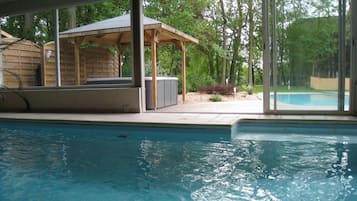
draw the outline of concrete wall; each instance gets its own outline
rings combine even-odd
[[[311,76],[310,79],[310,87],[314,89],[321,90],[338,90],[338,78],[323,78],[315,77]],[[350,78],[345,78],[345,90],[349,90],[350,88]]]
[[[60,89],[49,89],[44,88],[40,89],[28,89],[19,91],[15,90],[10,91],[6,90],[0,91],[0,112],[78,112],[76,113],[100,112],[117,113],[115,112],[136,113],[141,112],[140,107],[140,88],[94,88]],[[28,106],[26,103],[27,100]]]

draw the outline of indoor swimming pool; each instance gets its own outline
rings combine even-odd
[[[156,200],[309,200],[357,200],[357,174],[357,126],[350,124],[327,122],[322,123],[294,122],[283,123],[254,121],[242,121],[231,127],[195,126],[191,127],[170,125],[96,125],[82,124],[0,121],[0,200]]]

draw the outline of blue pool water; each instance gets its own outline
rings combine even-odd
[[[277,96],[277,100],[278,102],[287,104],[303,106],[328,106],[337,107],[338,103],[338,97],[336,93],[278,93]],[[349,95],[345,95],[345,107],[349,107]],[[272,100],[274,97],[274,95],[271,95]]]
[[[282,125],[253,122],[241,123],[232,129],[223,127],[167,128],[122,126],[58,125],[35,123],[0,122],[0,200],[156,200],[357,200],[356,188],[357,164],[357,152],[356,125],[333,125],[327,126],[286,124]]]

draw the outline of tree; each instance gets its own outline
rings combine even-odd
[[[74,6],[69,8],[68,9],[68,27],[69,29],[77,27],[76,26],[76,7]]]
[[[27,39],[32,40],[34,38],[33,29],[34,18],[33,13],[26,13],[24,16],[24,24],[22,37]]]
[[[247,73],[252,72],[253,67],[258,65],[261,58],[261,30],[260,9],[261,1],[247,0],[202,0],[198,1],[186,0],[176,0],[172,1],[162,0],[144,0],[144,12],[146,16],[159,20],[167,24],[199,39],[199,45],[187,46],[187,86],[189,91],[196,90],[198,86],[203,86],[218,83],[224,84],[227,77],[230,84],[237,84],[244,85],[248,84]],[[129,1],[117,0],[109,0],[105,2],[83,5],[66,9],[60,9],[60,31],[64,31],[71,28],[84,25],[128,13],[130,9]],[[53,40],[53,11],[33,13],[33,25],[30,33],[36,43],[42,44]],[[158,47],[159,65],[162,71],[170,75],[178,75],[180,72],[180,54],[178,49],[174,46],[163,46],[158,43]],[[1,23],[4,30],[18,37],[23,38],[24,28],[25,16],[6,17]],[[129,59],[130,51],[124,50],[125,59]],[[284,62],[287,63],[287,58],[285,55]],[[250,72],[245,68],[250,66]],[[253,73],[250,78],[253,80]]]
[[[253,47],[253,40],[254,22],[253,17],[254,11],[253,4],[253,0],[248,0],[248,16],[249,26],[248,41],[249,39],[248,46],[248,89],[250,93],[253,87]]]
[[[227,38],[226,33],[227,21],[227,17],[225,12],[225,8],[224,1],[222,0],[220,0],[221,13],[223,21],[222,28],[222,46],[223,50],[222,61],[222,71],[221,84],[225,84],[226,82],[226,76],[227,58]]]
[[[242,57],[239,56],[240,51],[241,47],[241,42],[242,32],[245,27],[246,20],[247,18],[243,16],[245,15],[243,12],[243,5],[242,0],[238,0],[236,1],[237,5],[237,13],[233,13],[235,14],[236,18],[232,19],[231,23],[232,35],[232,57],[230,66],[229,77],[229,83],[235,85],[238,78],[237,76],[236,78],[236,68],[238,63],[242,63]],[[240,73],[240,66],[238,70],[238,76]]]

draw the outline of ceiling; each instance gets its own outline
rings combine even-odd
[[[85,4],[95,2],[104,1],[102,0],[0,0],[0,17],[2,16],[17,15],[23,14],[27,12],[43,11],[44,10],[56,8],[70,7],[71,6],[81,4]]]

